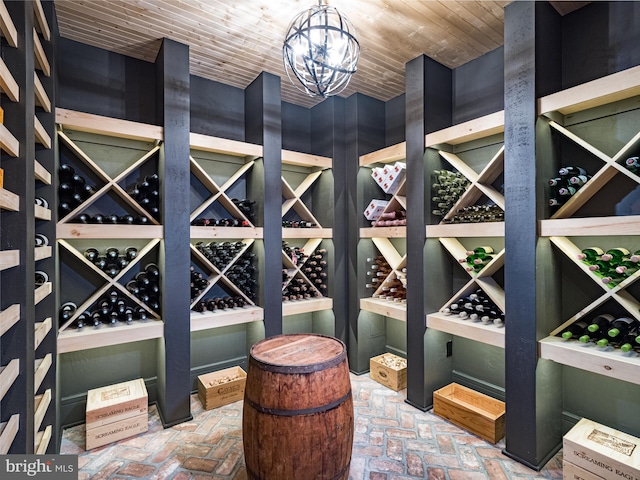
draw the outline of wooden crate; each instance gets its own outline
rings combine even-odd
[[[393,390],[397,391],[406,388],[407,382],[407,373],[406,360],[396,355],[390,353],[386,353],[378,356],[370,358],[370,378]],[[397,362],[405,365],[401,367],[392,365]]]
[[[640,439],[584,418],[583,418],[563,437],[563,459],[587,471],[605,479],[614,478],[620,478],[636,480],[640,480]]]
[[[207,410],[238,401],[243,400],[247,373],[240,367],[232,367],[225,369],[198,376],[198,395],[205,409]]]
[[[143,379],[138,379],[130,381],[90,390],[87,395],[86,416],[86,448],[90,449],[146,431],[148,423],[148,395]]]
[[[127,418],[111,423],[94,428],[86,430],[86,450],[88,450],[108,444],[120,440],[146,432],[148,429],[148,414],[143,414]]]
[[[603,478],[590,472],[567,461],[563,459],[563,480],[604,480]]]
[[[480,437],[493,443],[499,441],[504,435],[505,406],[504,402],[498,400],[460,385],[453,383],[434,392],[433,399],[433,412],[438,415]]]

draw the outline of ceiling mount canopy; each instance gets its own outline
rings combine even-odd
[[[359,43],[355,36],[355,30],[347,18],[333,7],[320,3],[296,15],[288,28],[283,45],[283,58],[285,69],[290,80],[300,91],[313,97],[326,97],[337,94],[345,89],[351,77],[355,73],[360,50]]]

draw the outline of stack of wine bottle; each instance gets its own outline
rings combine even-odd
[[[550,196],[548,204],[552,207],[557,207],[561,206],[577,192],[591,177],[584,168],[577,166],[562,167],[558,171],[558,176],[553,178],[549,179],[548,183],[550,187]]]
[[[303,247],[289,247],[287,242],[283,242],[283,252],[292,259],[292,263],[300,268],[290,269],[283,265],[282,274],[282,301],[309,299],[315,297],[325,296],[327,293],[327,274],[326,270],[327,264],[325,257],[326,253],[326,249],[318,248],[309,256],[305,254]]]
[[[129,263],[132,260],[137,257],[137,248],[133,247],[128,247],[122,253],[119,249],[112,247],[108,248],[101,254],[97,248],[89,247],[84,252],[84,257],[98,268],[103,271],[112,278],[116,277]]]
[[[627,248],[622,247],[618,247],[610,249],[605,252],[600,247],[590,247],[583,249],[578,255],[578,259],[589,265],[589,270],[602,280],[602,282],[613,288],[621,282],[639,270],[640,266],[640,250],[635,251],[632,255]]]
[[[244,242],[240,241],[233,242],[229,241],[219,242],[214,241],[209,243],[207,243],[200,241],[195,244],[196,249],[202,253],[214,266],[220,270],[222,270],[233,261],[235,257],[239,254],[246,245]]]
[[[203,217],[194,219],[190,225],[197,226],[224,227],[251,227],[254,220],[254,206],[256,202],[248,199],[240,199],[232,198],[231,201],[242,214],[246,218],[237,218],[230,215],[228,217],[218,218],[205,218]]]
[[[494,204],[490,204],[488,205],[475,205],[463,207],[456,210],[456,213],[449,217],[442,220],[443,223],[471,223],[494,222],[500,222],[504,221],[504,211],[498,206]]]
[[[282,227],[285,228],[313,228],[317,227],[317,224],[313,222],[309,221],[301,220],[282,220]]]
[[[239,259],[225,272],[225,276],[248,298],[255,303],[257,302],[257,276],[258,270],[255,261],[256,255],[246,250]]]
[[[73,167],[68,164],[62,164],[59,168],[59,185],[58,189],[59,209],[59,213],[60,217],[64,217],[76,208],[83,202],[96,193],[95,187],[86,183],[86,179],[82,176],[76,173]]]
[[[610,314],[600,314],[589,320],[580,320],[573,323],[557,335],[568,341],[573,339],[586,344],[594,344],[601,348],[613,347],[618,348],[624,352],[629,352],[633,350],[640,352],[640,323],[637,319],[625,316],[617,317]]]
[[[128,305],[126,300],[117,289],[112,289],[95,303],[92,308],[83,312],[76,316],[75,321],[75,325],[78,330],[88,325],[92,325],[97,328],[104,324],[116,326],[119,322],[129,324],[136,320],[143,321],[148,319],[148,313],[144,307]],[[59,314],[59,324],[62,326],[77,314],[77,305],[73,302],[66,302],[61,306]]]
[[[378,219],[372,221],[371,224],[373,227],[388,226],[401,226],[406,225],[406,211],[402,210],[394,211],[380,213]]]
[[[144,270],[137,273],[133,279],[129,281],[126,285],[127,290],[157,313],[160,311],[160,291],[159,287],[160,279],[160,272],[158,266],[154,263],[145,264]]]
[[[376,256],[367,258],[367,282],[364,287],[368,289],[373,289],[372,298],[377,298],[402,303],[406,303],[406,267],[397,272],[393,270],[385,258],[381,254]]]
[[[501,310],[486,294],[482,289],[476,289],[473,293],[459,298],[443,309],[443,313],[450,315],[456,315],[460,318],[473,321],[479,321],[486,324],[494,324],[500,326],[504,325],[505,321],[505,315]]]
[[[640,172],[640,157],[636,156],[632,156],[634,157],[630,157],[625,160],[624,165],[628,170],[634,173],[639,174]]]
[[[74,218],[74,223],[93,224],[117,224],[130,225],[134,224],[141,225],[147,225],[151,223],[149,217],[142,215],[136,215],[136,216],[129,214],[119,215],[114,213],[105,216],[101,214],[91,215],[83,213]]]
[[[435,182],[432,187],[436,195],[431,198],[435,208],[431,211],[433,215],[444,217],[463,194],[470,182],[460,173],[446,170],[434,170]]]
[[[493,260],[494,249],[489,246],[480,246],[466,252],[466,257],[458,260],[461,264],[466,265],[465,269],[470,272],[478,273],[489,263]]]
[[[135,184],[128,189],[128,194],[148,212],[157,220],[160,220],[159,197],[159,178],[157,172],[144,177],[142,181]]]

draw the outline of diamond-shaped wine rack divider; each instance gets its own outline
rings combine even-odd
[[[484,324],[478,321],[460,319],[455,315],[447,315],[442,312],[449,304],[472,293],[478,288],[482,289],[501,311],[506,314],[505,309],[505,292],[492,277],[504,264],[504,258],[505,250],[503,249],[492,255],[492,260],[478,272],[465,270],[471,278],[464,286],[449,299],[439,312],[427,315],[427,326],[445,332],[503,348],[505,344],[504,335],[506,325],[498,326],[491,324]],[[440,238],[439,241],[455,260],[457,264],[464,268],[464,264],[460,263],[458,259],[465,259],[468,248],[455,238]]]
[[[161,145],[161,141],[156,141],[154,147],[149,151],[143,155],[118,175],[112,178],[95,162],[65,133],[63,128],[59,126],[58,135],[59,139],[72,150],[76,157],[89,167],[92,171],[105,184],[92,195],[61,219],[57,223],[62,224],[67,223],[89,206],[95,202],[110,191],[113,191],[137,213],[147,217],[152,225],[159,225],[159,222],[126,192],[119,184],[133,172],[140,167],[149,159],[159,152]]]

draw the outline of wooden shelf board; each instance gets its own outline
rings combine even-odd
[[[34,439],[34,453],[38,455],[42,455],[46,454],[47,449],[51,439],[52,433],[52,426],[50,425],[45,428],[45,431],[37,432]]]
[[[19,142],[7,128],[4,124],[0,124],[0,148],[10,155],[10,156],[17,157],[19,156]]]
[[[13,304],[0,312],[0,337],[5,333],[14,325],[20,320],[20,304]]]
[[[42,422],[51,402],[51,389],[47,389],[43,394],[36,395],[34,401],[34,434],[36,434],[40,428]]]
[[[300,300],[286,301],[282,303],[283,316],[287,316],[292,315],[312,312],[331,309],[333,308],[333,302],[332,298],[323,297],[319,298],[315,298],[304,300]]]
[[[35,323],[34,342],[34,348],[37,349],[42,342],[46,336],[51,330],[52,326],[52,317],[48,317],[41,322]]]
[[[6,366],[0,368],[0,400],[4,398],[4,397],[11,387],[17,378],[19,374],[19,359],[16,358],[11,360]]]
[[[391,227],[368,227],[360,228],[360,238],[373,238],[377,237],[392,238],[406,238],[406,226],[395,226]]]
[[[205,312],[201,313],[197,312],[191,312],[190,317],[191,332],[204,330],[254,322],[263,320],[264,316],[264,312],[261,307],[253,306],[226,310],[221,311]]]
[[[52,281],[51,283],[50,281],[45,283],[41,286],[35,289],[34,300],[35,304],[39,304],[38,303],[52,292]]]
[[[51,67],[41,42],[38,34],[35,28],[33,29],[34,43],[34,52],[35,66],[41,70],[45,76],[49,77],[51,74]]]
[[[233,238],[251,238],[258,239],[263,237],[263,227],[214,227],[190,226],[190,234],[191,238],[215,239],[216,238],[224,239]]]
[[[18,47],[18,39],[17,30],[7,9],[4,0],[0,4],[0,30],[10,46],[13,47]]]
[[[19,196],[3,188],[0,188],[0,209],[11,211],[19,211],[20,200]]]
[[[51,218],[52,214],[50,209],[43,207],[39,205],[34,205],[35,211],[35,218],[41,220],[49,221]]]
[[[56,227],[56,232],[57,238],[70,239],[146,239],[163,238],[164,228],[162,225],[111,225],[89,224],[58,223]]]
[[[47,185],[51,185],[51,173],[41,164],[36,160],[34,160],[34,170],[35,178],[43,183]]]
[[[486,222],[482,223],[471,223],[449,224],[426,225],[426,238],[453,237],[503,237],[505,232],[504,222]]]
[[[428,328],[452,334],[461,337],[466,338],[501,348],[505,347],[505,328],[497,326],[493,324],[485,324],[468,320],[464,320],[452,315],[447,315],[440,313],[434,313],[426,316],[426,324]]]
[[[47,94],[43,84],[41,82],[37,73],[34,73],[34,86],[35,102],[36,106],[40,106],[45,112],[50,113],[52,110],[51,100],[49,98]]]
[[[402,142],[364,155],[359,158],[359,166],[365,166],[377,163],[388,163],[402,160],[406,158],[406,142]]]
[[[406,304],[403,304],[391,301],[372,298],[362,298],[360,301],[360,309],[373,313],[396,319],[402,321],[406,321]]]
[[[539,236],[610,236],[612,231],[619,235],[640,235],[640,216],[634,216],[629,216],[594,217],[582,218],[573,218],[541,220],[539,223]]]
[[[333,234],[331,228],[282,228],[282,239],[294,239],[319,238],[332,238]]]
[[[285,164],[309,167],[317,167],[323,169],[328,169],[332,167],[332,158],[298,152],[287,150],[282,150],[281,155],[281,162]]]
[[[43,358],[35,360],[34,387],[34,393],[38,391],[52,364],[52,353],[47,353]]]
[[[538,99],[538,111],[540,115],[555,111],[567,115],[609,103],[640,95],[640,66],[636,66],[547,96]]]
[[[47,148],[50,149],[52,145],[52,141],[50,136],[38,118],[34,115],[34,132],[36,141],[38,142]]]
[[[39,261],[44,259],[49,258],[52,256],[52,247],[51,245],[47,245],[45,246],[35,247],[34,259],[35,261]]]
[[[104,326],[96,329],[91,326],[86,326],[81,330],[70,328],[60,332],[58,336],[57,347],[58,354],[91,349],[101,347],[133,342],[162,337],[164,332],[164,323],[160,321],[149,320],[145,322],[135,322],[130,325],[119,325],[114,327]]]
[[[20,264],[20,250],[4,250],[0,252],[0,271],[15,267]]]
[[[34,453],[37,455],[42,455],[46,454],[51,438],[52,434],[52,426],[50,425],[45,428],[45,431],[36,432],[34,439]]]
[[[246,156],[263,157],[263,147],[259,145],[227,139],[194,133],[190,133],[190,145],[192,149],[236,156]]]
[[[602,349],[591,343],[585,344],[575,341],[566,341],[558,337],[547,337],[539,341],[539,354],[541,358],[551,360],[561,364],[603,375],[635,384],[640,385],[640,377],[638,373],[640,366],[640,356],[635,352],[630,355],[613,348]]]
[[[19,87],[13,76],[8,68],[5,63],[4,60],[0,59],[0,89],[7,95],[9,99],[15,102],[19,102]]]
[[[72,130],[129,139],[146,141],[159,140],[163,140],[164,136],[163,128],[159,126],[140,123],[80,112],[60,108],[56,108],[56,123],[60,124],[65,128]]]
[[[488,115],[428,134],[425,137],[425,146],[430,147],[441,144],[446,144],[455,145],[471,141],[477,139],[504,132],[504,111],[500,111]]]
[[[0,423],[0,454],[7,454],[14,440],[19,428],[20,418],[19,414],[13,414],[7,422]]]
[[[51,34],[44,11],[42,5],[41,0],[36,0],[33,2],[34,8],[34,16],[38,27],[43,37],[46,41],[51,41]]]

